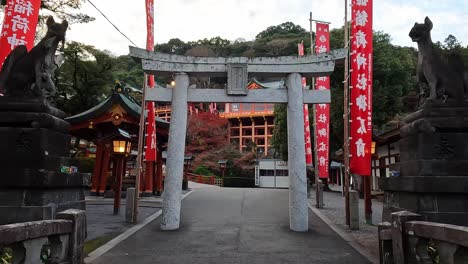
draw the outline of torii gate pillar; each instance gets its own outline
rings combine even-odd
[[[302,128],[304,124],[303,107],[302,79],[300,74],[294,73],[288,76],[286,84],[288,97],[287,117],[288,137],[288,152],[289,188],[289,220],[291,230],[299,232],[304,232],[308,230],[308,206],[306,173],[305,146],[304,132]]]
[[[189,76],[185,73],[175,73],[175,80],[176,84],[172,96],[172,104],[171,123],[169,131],[168,150],[166,169],[167,176],[164,183],[165,189],[163,193],[163,203],[161,227],[162,230],[174,230],[179,228],[180,222],[180,216],[182,189],[183,171],[183,166],[187,125],[187,112],[188,108],[187,101],[189,82]]]

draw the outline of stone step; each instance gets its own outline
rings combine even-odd
[[[390,170],[399,171],[401,177],[408,176],[468,176],[468,160],[409,160],[403,161],[390,165]]]
[[[431,193],[457,193],[468,194],[468,176],[400,176],[398,177],[389,177],[379,178],[379,187],[386,192],[389,191],[414,192]]]

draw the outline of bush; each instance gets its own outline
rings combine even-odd
[[[95,159],[91,158],[83,157],[78,157],[74,159],[78,162],[78,171],[81,173],[91,173],[93,172],[95,163]]]
[[[200,175],[209,176],[213,175],[213,173],[206,167],[202,165],[198,167],[194,170],[194,172],[192,173]]]
[[[223,181],[223,187],[231,187],[250,188],[254,188],[255,186],[255,181],[253,178],[241,177],[225,177]]]

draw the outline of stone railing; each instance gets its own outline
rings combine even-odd
[[[405,263],[430,264],[457,264],[468,263],[468,227],[422,221],[424,216],[406,211],[401,211],[391,215],[392,223],[386,222],[379,224],[379,243],[380,263],[407,264]]]
[[[70,209],[65,211],[58,213],[55,220],[47,220],[19,223],[0,226],[0,263],[24,264],[47,263],[60,263],[79,264],[83,263],[83,248],[86,235],[86,216],[84,211],[74,209]]]

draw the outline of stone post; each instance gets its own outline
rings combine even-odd
[[[378,223],[378,229],[379,251],[379,263],[382,264],[387,263],[392,264],[393,262],[393,253],[392,242],[391,231],[392,227],[391,223],[388,222]]]
[[[349,228],[352,230],[358,230],[359,228],[359,194],[358,192],[354,190],[350,190],[349,193],[349,198],[350,210],[349,208],[350,214],[350,221]]]
[[[133,221],[134,208],[135,204],[134,202],[135,196],[135,188],[127,188],[126,193],[126,207],[125,218],[127,223],[132,223]]]
[[[324,185],[320,179],[319,180],[316,185],[317,191],[316,195],[317,197],[317,202],[316,207],[319,208],[319,209],[324,207],[323,198],[323,193]]]
[[[187,123],[187,113],[188,109],[187,100],[187,95],[189,83],[189,76],[185,73],[176,73],[175,76],[176,87],[173,89],[171,123],[169,131],[168,150],[166,173],[164,184],[163,201],[161,228],[163,230],[174,230],[179,228],[180,222],[180,216],[183,174],[185,142]]]
[[[288,75],[286,86],[288,95],[287,117],[288,135],[288,158],[289,180],[290,184],[289,189],[289,207],[290,229],[299,232],[304,232],[308,231],[308,209],[307,188],[306,171],[304,129],[298,129],[303,127],[304,118],[303,113],[303,99],[301,75],[296,73]]]
[[[84,245],[86,237],[87,230],[86,223],[86,215],[85,211],[74,209],[68,209],[68,210],[61,212],[57,214],[57,219],[71,220],[73,223],[73,228],[69,238],[69,252],[70,262],[68,263],[75,264],[79,264],[83,263],[84,255]]]
[[[404,223],[410,221],[419,221],[423,220],[423,216],[407,211],[396,212],[391,214],[392,222],[392,229],[391,233],[392,239],[393,260],[395,264],[403,263],[407,263],[407,258],[406,260],[407,254],[407,249],[405,252],[406,244],[406,236],[404,228]]]

